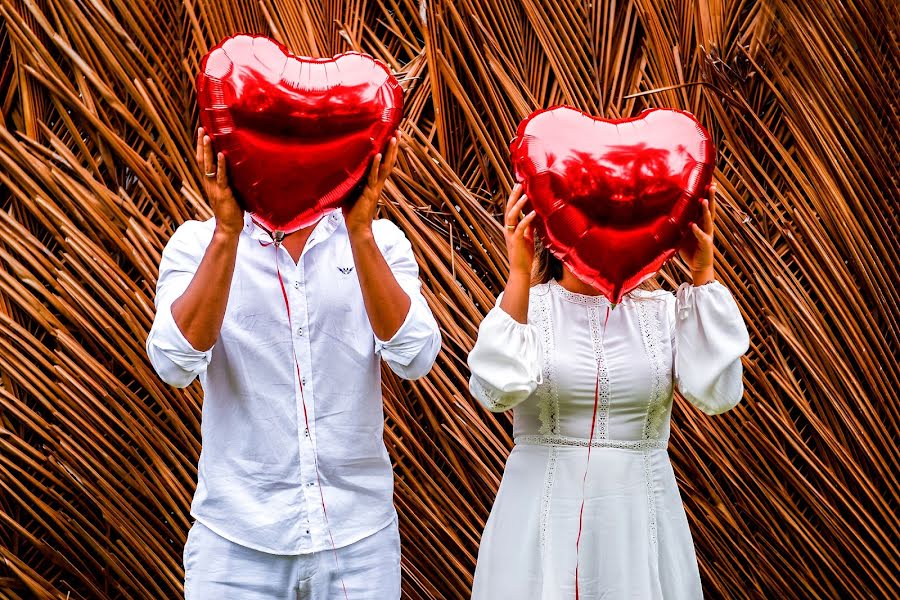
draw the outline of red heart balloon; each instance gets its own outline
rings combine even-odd
[[[403,94],[399,83],[384,64],[365,54],[350,52],[329,59],[294,57],[283,45],[264,36],[240,34],[224,40],[203,57],[197,83],[201,123],[227,160],[230,182],[241,205],[266,229],[288,233],[311,224],[347,201],[367,172],[368,165],[395,132],[402,118]]]
[[[613,304],[659,270],[676,251],[682,239],[701,214],[701,201],[712,178],[716,153],[709,134],[689,112],[670,109],[648,109],[635,118],[615,120],[599,119],[570,107],[560,106],[535,112],[521,122],[510,149],[514,172],[536,214],[535,227],[548,249],[580,279],[600,290]]]

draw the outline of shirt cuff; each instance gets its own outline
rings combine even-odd
[[[431,316],[429,310],[425,309],[414,299],[410,297],[410,307],[403,322],[399,328],[389,340],[383,340],[375,336],[375,349],[385,360],[405,366],[410,364],[434,336],[433,318],[425,318]]]
[[[197,374],[204,372],[211,359],[212,349],[201,351],[194,348],[184,335],[178,326],[171,312],[171,304],[163,309],[165,311],[155,325],[149,344],[153,346],[174,364],[183,370]]]

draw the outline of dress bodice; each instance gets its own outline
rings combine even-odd
[[[529,322],[538,330],[541,349],[541,381],[533,394],[514,408],[514,433],[516,437],[536,434],[585,439],[589,438],[596,395],[598,408],[593,439],[631,441],[666,439],[668,435],[668,416],[671,408],[673,355],[669,310],[674,307],[674,296],[664,291],[635,291],[614,307],[603,297],[578,294],[568,291],[555,281],[532,288],[529,306]]]
[[[688,400],[709,415],[732,409],[743,394],[741,355],[748,349],[749,337],[741,313],[729,291],[717,281],[701,286],[682,284],[676,292],[635,290],[614,307],[603,297],[572,293],[553,280],[530,288],[528,323],[517,323],[497,304],[487,315],[480,328],[478,339],[469,356],[471,392],[491,411],[514,409],[514,434],[518,440],[538,436],[555,443],[583,445],[590,436],[596,389],[597,407],[593,440],[607,446],[664,445],[668,439],[673,390],[676,386]]]

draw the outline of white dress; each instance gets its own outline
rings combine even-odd
[[[582,599],[688,600],[703,597],[691,534],[667,451],[674,382],[689,401],[709,415],[724,412],[737,404],[743,393],[741,358],[750,342],[742,316],[729,291],[718,282],[696,287],[683,283],[676,295],[663,291],[634,291],[606,315],[610,304],[605,298],[572,293],[555,281],[531,288],[527,325],[516,322],[497,305],[485,317],[469,359],[471,392],[490,411],[514,410],[514,444],[481,542],[472,596],[476,600],[575,599],[576,543],[581,502],[585,502],[579,557],[578,588]],[[590,462],[587,455],[596,390],[599,399]]]

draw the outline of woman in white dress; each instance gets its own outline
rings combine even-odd
[[[576,578],[579,599],[689,600],[703,597],[692,539],[667,450],[674,385],[694,405],[707,414],[723,413],[736,405],[743,394],[741,358],[750,342],[740,311],[728,290],[714,279],[713,248],[714,190],[712,185],[701,222],[680,252],[691,268],[693,282],[682,284],[675,295],[664,291],[634,290],[610,311],[610,302],[541,249],[536,260],[532,228],[533,212],[519,219],[525,200],[518,186],[509,199],[505,223],[510,270],[506,288],[481,325],[477,341],[469,357],[471,393],[488,409],[497,412],[513,409],[515,446],[509,456],[498,494],[481,541],[472,596],[475,600],[576,599]],[[541,282],[532,286],[532,270]],[[587,460],[593,420],[593,441]]]

